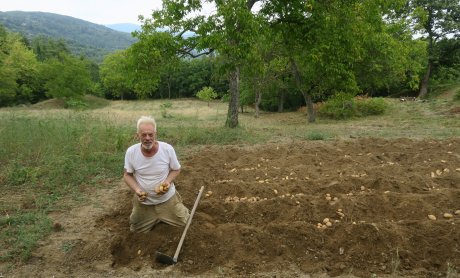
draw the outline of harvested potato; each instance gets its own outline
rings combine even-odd
[[[444,212],[443,217],[447,219],[453,218],[453,214],[449,213],[445,213]]]
[[[434,215],[428,215],[428,218],[431,220],[436,220],[436,216]]]

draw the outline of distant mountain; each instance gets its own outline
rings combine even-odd
[[[101,62],[105,55],[116,50],[125,49],[137,41],[129,33],[117,31],[102,25],[95,24],[90,22],[68,16],[50,13],[40,12],[33,12],[12,11],[8,12],[0,12],[0,23],[10,31],[24,34],[28,39],[39,35],[43,35],[51,37],[55,39],[64,39],[68,44],[70,50],[77,55],[83,55],[97,62]]]
[[[130,33],[134,31],[139,31],[141,30],[141,26],[136,24],[128,23],[119,23],[115,24],[110,24],[104,25],[107,27],[117,31]]]

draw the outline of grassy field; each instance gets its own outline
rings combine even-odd
[[[53,224],[48,215],[53,212],[63,211],[85,201],[87,196],[99,188],[108,186],[121,178],[124,154],[127,147],[135,142],[135,122],[140,115],[152,115],[157,119],[159,139],[174,144],[180,156],[186,156],[200,146],[218,144],[236,144],[241,145],[292,140],[345,140],[361,137],[431,139],[442,139],[460,136],[460,103],[451,92],[447,97],[440,96],[426,101],[412,101],[402,102],[397,99],[388,99],[389,108],[385,115],[339,121],[318,118],[316,123],[308,124],[306,115],[301,112],[263,113],[256,119],[251,111],[239,114],[240,128],[230,129],[224,127],[228,104],[220,102],[207,103],[195,100],[107,101],[90,97],[90,109],[78,111],[60,108],[60,103],[52,100],[29,107],[0,109],[0,191],[0,246],[0,261],[13,266],[16,262],[27,260],[36,244],[53,230]]]

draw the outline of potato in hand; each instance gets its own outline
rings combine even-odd
[[[145,201],[145,198],[146,200],[148,194],[146,193],[148,192],[142,192],[138,195],[138,199],[141,201]]]
[[[155,193],[159,194],[160,195],[161,195],[165,193],[169,190],[169,185],[167,184],[162,183],[162,184],[158,185],[160,186],[155,187]]]

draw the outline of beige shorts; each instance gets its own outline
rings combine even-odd
[[[188,209],[183,205],[181,197],[177,191],[170,199],[163,203],[156,205],[145,205],[140,203],[135,195],[133,199],[133,209],[130,218],[130,230],[134,232],[149,232],[157,223],[162,222],[175,226],[185,226],[190,214]]]

